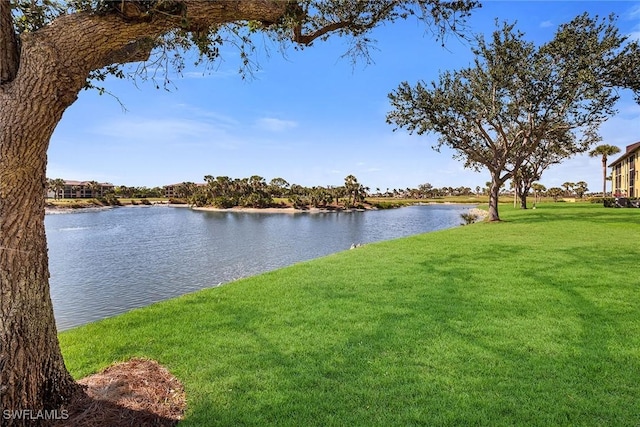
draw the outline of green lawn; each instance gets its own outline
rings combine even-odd
[[[557,425],[631,426],[640,424],[640,210],[603,208],[597,205],[545,203],[534,210],[520,211],[506,205],[500,207],[504,223],[483,223],[366,246],[158,304],[60,334],[60,340],[68,367],[77,378],[95,372],[113,362],[137,356],[153,358],[168,367],[186,386],[189,413],[181,425],[399,426],[436,425],[546,426]]]

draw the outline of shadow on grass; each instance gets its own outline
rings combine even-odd
[[[552,205],[547,205],[537,209],[515,210],[509,214],[506,220],[521,223],[539,223],[562,222],[589,223],[608,224],[619,223],[628,225],[633,224],[633,220],[640,217],[640,210],[636,209],[623,209],[605,208],[599,205],[580,205],[572,206],[560,205],[556,206]]]

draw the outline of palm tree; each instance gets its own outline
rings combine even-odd
[[[64,179],[58,178],[54,179],[49,179],[48,181],[48,185],[49,189],[54,191],[54,200],[56,200],[60,197],[60,193],[63,192],[63,191],[65,187],[65,183]]]
[[[597,147],[588,153],[592,157],[596,157],[601,156],[602,161],[603,177],[603,198],[606,197],[606,189],[607,167],[607,157],[618,153],[621,151],[619,147],[606,144],[597,146]]]
[[[575,187],[575,191],[579,198],[582,199],[584,194],[588,191],[589,191],[588,186],[588,184],[584,181],[581,181],[577,182]]]
[[[89,191],[90,195],[90,197],[94,197],[92,198],[98,197],[99,189],[100,191],[101,185],[96,181],[90,181],[86,183],[86,186]]]
[[[538,201],[538,197],[540,193],[546,191],[546,187],[543,185],[539,183],[532,183],[532,188],[534,192],[534,207],[535,207]]]
[[[571,182],[566,182],[562,184],[562,186],[565,190],[565,194],[568,198],[569,197],[573,194],[573,190],[575,186],[575,183]]]
[[[351,207],[351,200],[353,196],[353,203],[355,204],[357,200],[359,190],[361,186],[358,182],[356,177],[352,175],[348,175],[345,179],[345,183],[344,186],[346,190],[347,199],[345,208]]]

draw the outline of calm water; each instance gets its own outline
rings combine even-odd
[[[460,225],[460,214],[472,207],[449,205],[428,205],[389,210],[347,213],[305,214],[206,212],[162,206],[148,207],[128,207],[81,213],[47,215],[45,221],[49,248],[51,292],[58,328],[62,330],[123,312],[168,298],[347,249],[354,243],[369,243]]]

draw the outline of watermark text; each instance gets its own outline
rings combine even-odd
[[[69,418],[68,410],[64,409],[59,410],[55,409],[51,410],[39,410],[25,409],[11,410],[7,409],[2,411],[2,418],[6,420],[65,420]]]

